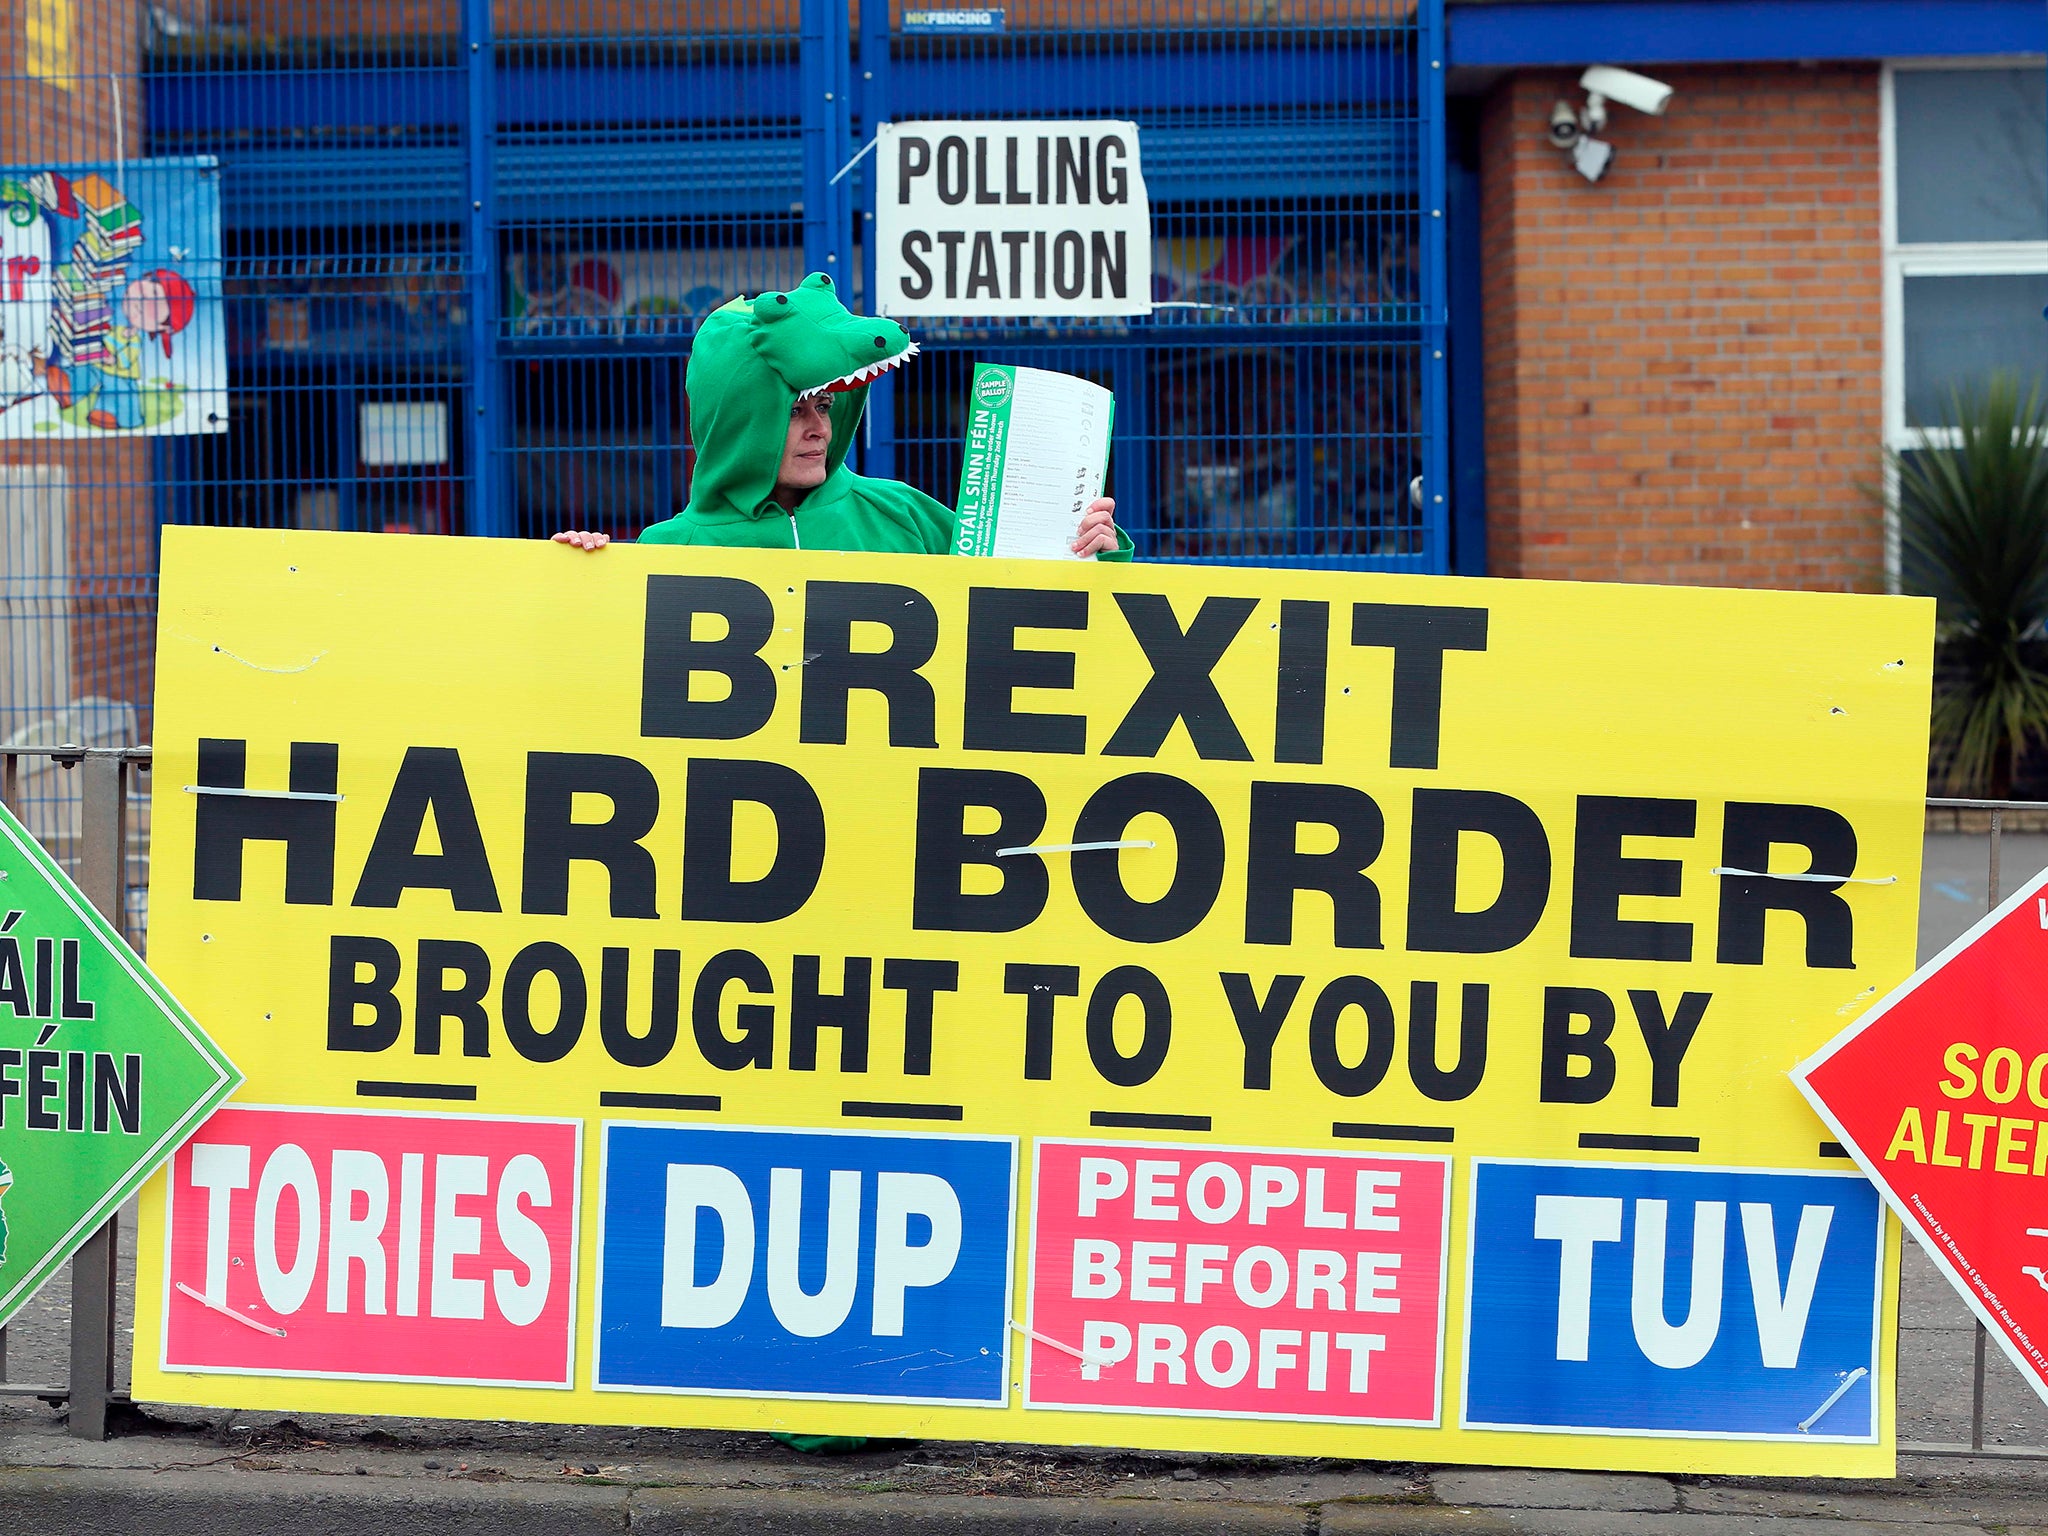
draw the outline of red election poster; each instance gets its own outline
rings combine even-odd
[[[180,1370],[571,1387],[580,1122],[407,1112],[364,1112],[231,1106],[218,1112],[177,1154],[170,1168],[163,1366]]]
[[[2048,1202],[2041,1193],[2048,1166],[2048,873],[2042,873],[1792,1074],[1794,1080],[2035,1389],[2048,1400]]]
[[[1449,1162],[1448,1158],[1096,1143],[1044,1139],[1036,1144],[1026,1392],[1032,1407],[1432,1425],[1439,1422]]]

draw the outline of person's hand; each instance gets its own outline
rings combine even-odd
[[[577,530],[566,530],[553,534],[552,542],[569,545],[588,551],[595,551],[603,548],[611,541],[609,535],[599,531]]]
[[[1112,498],[1101,497],[1089,504],[1080,523],[1077,535],[1071,547],[1076,557],[1091,558],[1102,553],[1115,551],[1120,545],[1113,517],[1115,504]]]

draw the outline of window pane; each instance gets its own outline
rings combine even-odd
[[[2032,69],[1902,70],[1895,72],[1898,229],[1901,243],[2048,239],[2048,71]]]
[[[1996,371],[2012,371],[2026,384],[2048,375],[2048,274],[1908,278],[1904,282],[1904,310],[1907,423],[1914,426],[1939,425],[1950,413],[1950,390],[1979,383]]]

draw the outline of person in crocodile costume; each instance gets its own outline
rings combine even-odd
[[[682,513],[642,530],[638,542],[945,555],[953,549],[955,514],[942,503],[902,482],[858,475],[843,462],[863,415],[870,383],[915,355],[918,347],[894,321],[853,315],[839,299],[828,275],[813,273],[793,290],[731,300],[705,319],[692,348],[686,380],[696,458],[689,502]],[[1087,509],[1073,546],[1075,554],[1128,560],[1132,545],[1113,524],[1113,501],[1101,497]],[[857,1451],[871,1444],[868,1437],[777,1432],[772,1438],[798,1451],[827,1454]],[[554,534],[554,541],[593,551],[611,542],[601,531],[569,530]]]
[[[686,381],[696,455],[689,502],[680,514],[644,529],[641,543],[942,554],[953,548],[955,516],[944,504],[905,483],[859,475],[844,462],[863,415],[870,383],[916,354],[916,345],[894,321],[853,315],[841,302],[828,275],[813,273],[794,289],[732,300],[706,318],[692,346]],[[1130,543],[1113,524],[1113,502],[1102,497],[1088,507],[1073,547],[1076,554],[1129,559]],[[603,533],[572,530],[554,534],[555,541],[595,550],[610,541]]]

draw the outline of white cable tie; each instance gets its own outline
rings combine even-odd
[[[996,857],[1114,850],[1128,848],[1153,848],[1158,845],[1152,840],[1109,840],[1099,841],[1029,845],[1001,848],[996,851]]]
[[[235,1311],[224,1304],[213,1300],[183,1282],[174,1282],[176,1290],[210,1310],[256,1331],[279,1338],[288,1337],[285,1329],[265,1324]]]
[[[268,666],[250,660],[219,644],[214,644],[211,649],[214,653],[223,655],[255,670],[276,675],[294,675],[308,671],[322,660],[328,652],[323,650],[304,663],[294,666]]]
[[[875,148],[879,138],[878,133],[843,166],[828,182],[828,186],[835,185],[843,178],[864,158]]]
[[[1709,872],[1714,875],[1753,878],[1760,878],[1796,882],[1836,884],[1848,883],[1881,886],[1898,883],[1896,875],[1875,878],[1815,873],[1781,873],[1726,867],[1716,867]]]
[[[1089,1354],[1081,1349],[1052,1338],[1013,1320],[1009,1327],[1034,1341],[1078,1359],[1085,1364],[1099,1368],[1115,1364],[1114,1360]]]
[[[345,797],[338,793],[257,789],[223,786],[188,785],[183,787],[185,792],[195,794],[298,801],[342,802]]]
[[[1806,1433],[1859,1381],[1869,1373],[1866,1367],[1858,1367],[1846,1375],[1834,1391],[1813,1414],[1797,1425],[1799,1433]]]

